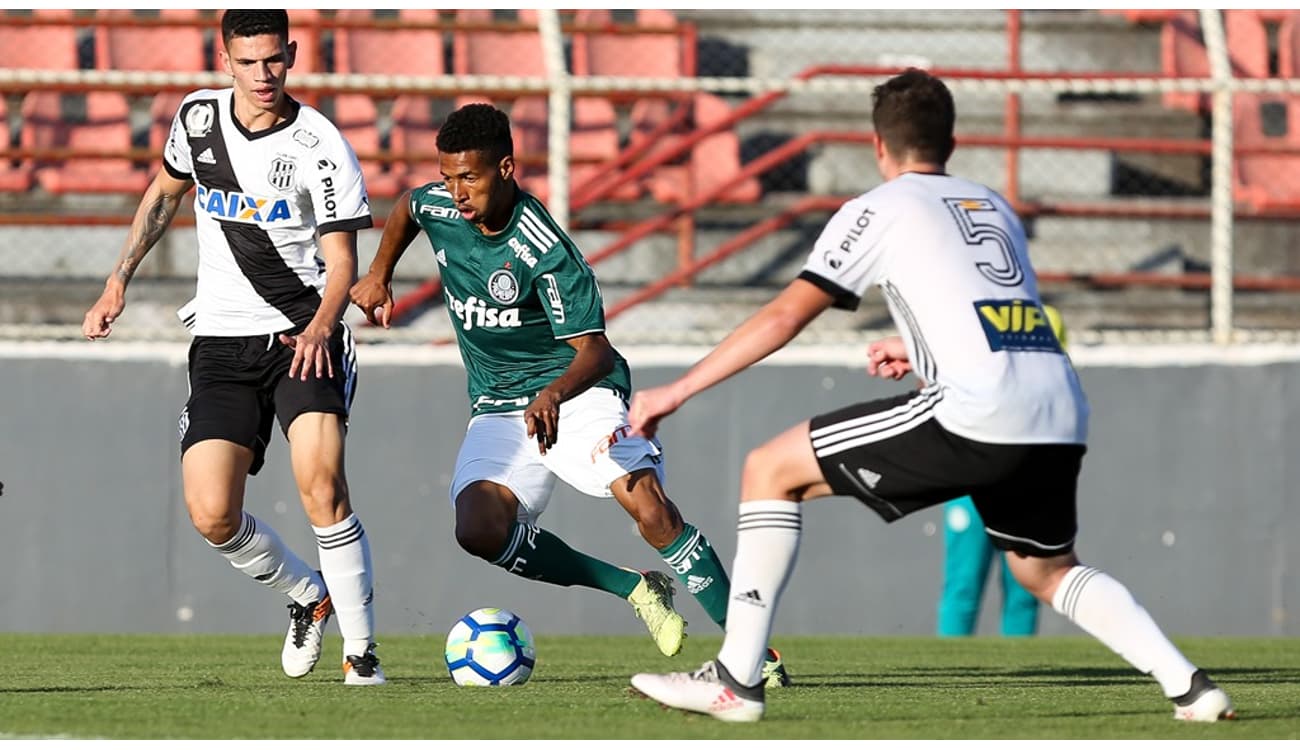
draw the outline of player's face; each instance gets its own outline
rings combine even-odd
[[[463,219],[477,225],[481,231],[491,231],[500,228],[504,219],[508,220],[513,198],[513,159],[509,155],[493,163],[483,151],[467,151],[456,153],[439,153],[439,160],[441,173]]]
[[[239,97],[255,108],[268,111],[273,110],[282,102],[287,72],[292,66],[296,49],[296,43],[285,43],[282,37],[273,33],[247,37],[234,36],[224,50],[224,58],[227,71],[234,79],[234,86]]]

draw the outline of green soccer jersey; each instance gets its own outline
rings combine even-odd
[[[558,227],[541,202],[521,189],[507,228],[494,235],[486,235],[460,215],[443,183],[434,181],[412,191],[410,212],[427,234],[439,265],[446,305],[466,370],[472,414],[522,411],[541,390],[566,370],[576,353],[565,340],[606,330],[602,299],[594,273],[572,240]],[[596,385],[613,389],[626,399],[630,392],[630,370],[617,351],[614,371]]]

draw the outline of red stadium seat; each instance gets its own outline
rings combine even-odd
[[[15,163],[9,159],[0,159],[0,192],[25,192],[32,186],[32,165],[28,162]],[[4,97],[0,95],[0,136],[3,140],[3,144],[6,148],[12,141],[8,123],[6,102]]]
[[[444,115],[438,111],[439,100],[419,95],[407,95],[396,98],[392,111],[391,147],[395,155],[402,159],[394,165],[404,188],[412,188],[442,179],[437,157],[436,137]]]
[[[97,26],[95,32],[96,68],[100,70],[135,70],[201,72],[212,68],[205,59],[204,18],[198,10],[166,9],[160,11],[124,10],[97,10],[97,18],[116,19],[160,17],[176,20],[191,20],[195,26]]]
[[[334,31],[334,48],[336,72],[349,73],[434,76],[445,73],[443,32],[439,29],[389,29],[336,27]],[[430,22],[438,20],[438,11],[401,9],[392,17],[404,21]],[[343,21],[358,21],[382,18],[378,10],[337,10],[336,19]]]
[[[1298,149],[1293,153],[1270,153],[1242,154],[1233,162],[1234,197],[1258,210],[1279,207],[1294,209],[1300,207],[1300,99],[1283,95],[1245,93],[1234,96],[1234,131],[1238,144],[1245,147],[1275,145]]]
[[[73,70],[78,69],[77,28],[70,25],[0,26],[0,68],[19,69]],[[4,15],[23,15],[62,20],[73,18],[72,10],[6,10]]]
[[[1223,10],[1225,32],[1232,74],[1237,77],[1268,77],[1270,72],[1268,35],[1263,14],[1255,10]],[[1177,77],[1202,78],[1210,76],[1208,56],[1200,29],[1198,11],[1180,11],[1163,26],[1161,39],[1163,71]],[[1163,97],[1165,107],[1201,112],[1209,111],[1209,95],[1201,92],[1166,92]]]
[[[693,146],[686,164],[678,166],[662,166],[649,176],[649,189],[654,199],[666,203],[683,203],[731,179],[741,168],[739,156],[739,139],[734,131],[724,130],[705,138]],[[706,93],[696,93],[693,98],[691,122],[695,128],[703,128],[728,116],[732,109],[722,98]],[[756,178],[750,177],[720,196],[719,200],[732,203],[749,203],[757,201],[761,196],[761,185]],[[673,140],[664,138],[662,147],[667,147]]]
[[[1277,37],[1278,55],[1278,76],[1282,78],[1295,78],[1300,77],[1300,11],[1286,11],[1279,21]]]
[[[83,152],[125,151],[132,146],[127,97],[115,92],[92,92],[84,95],[49,92],[31,92],[23,99],[21,143],[25,148],[68,148]],[[41,186],[53,193],[76,192],[141,192],[148,183],[148,175],[125,158],[70,158],[62,161],[43,160],[35,165],[36,179]]]
[[[295,62],[292,72],[300,74],[326,72],[321,52],[321,29],[314,24],[320,19],[320,11],[313,9],[290,9],[287,11],[290,21],[290,40],[296,42],[297,50]]]
[[[377,154],[381,151],[382,137],[377,121],[377,108],[373,98],[364,94],[339,94],[334,96],[322,98],[321,111],[331,119],[359,156]],[[399,179],[386,168],[382,161],[362,158],[360,162],[369,196],[387,198],[396,196],[400,191]]]

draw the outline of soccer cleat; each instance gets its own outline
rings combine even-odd
[[[1203,670],[1198,669],[1193,675],[1189,691],[1181,696],[1174,698],[1174,719],[1183,721],[1214,722],[1223,719],[1236,719],[1236,713],[1226,693],[1213,682]]]
[[[627,600],[632,604],[638,618],[642,619],[660,651],[667,656],[676,655],[681,649],[685,636],[684,629],[686,622],[673,608],[673,589],[671,580],[665,573],[654,571],[641,572],[642,579],[628,596]]]
[[[377,644],[370,643],[363,655],[346,656],[342,666],[345,685],[381,685],[387,682],[374,651]]]
[[[784,665],[780,652],[768,647],[762,671],[763,684],[767,688],[787,687],[791,685],[791,679]]]
[[[694,673],[683,672],[664,674],[635,674],[630,681],[634,689],[668,707],[707,714],[723,722],[755,722],[762,718],[765,706],[763,681],[751,688],[743,687],[733,679],[722,664],[710,660]]]
[[[321,656],[323,638],[325,626],[333,612],[330,596],[326,595],[322,600],[304,605],[289,603],[290,623],[282,651],[282,666],[286,675],[293,678],[300,678],[311,672]]]

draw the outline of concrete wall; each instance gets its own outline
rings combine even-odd
[[[0,631],[276,632],[283,627],[285,601],[235,572],[192,531],[182,503],[174,423],[186,395],[183,349],[113,344],[0,348],[0,616]],[[1300,518],[1294,490],[1300,477],[1289,459],[1300,430],[1300,357],[1248,366],[1228,364],[1129,366],[1128,356],[1100,357],[1076,353],[1093,407],[1092,437],[1082,479],[1080,555],[1126,582],[1170,634],[1300,634],[1300,585],[1295,571]],[[554,587],[517,579],[458,550],[446,490],[467,413],[463,371],[446,352],[403,359],[374,346],[361,352],[362,371],[349,442],[348,468],[355,505],[369,532],[377,571],[376,599],[379,634],[441,633],[462,613],[480,605],[504,606],[520,612],[538,632],[637,633],[641,627],[625,604],[598,592]],[[777,633],[924,634],[933,631],[943,551],[940,512],[934,508],[890,525],[849,499],[832,498],[808,506],[799,564],[778,616]],[[670,492],[688,518],[708,534],[728,565],[732,557],[739,467],[746,452],[767,436],[823,409],[894,392],[896,386],[869,380],[860,368],[859,350],[831,355],[852,365],[796,364],[760,366],[704,394],[667,422],[662,435],[667,450]],[[560,488],[542,523],[580,549],[627,566],[662,566],[619,507]],[[250,480],[247,506],[311,561],[313,541],[292,487],[284,440],[276,436],[263,474]],[[632,356],[638,387],[665,382],[699,354],[691,352],[679,361]],[[678,599],[694,633],[715,632],[702,610],[683,590]],[[1075,632],[1072,626],[1050,611],[1042,616],[1042,633]],[[997,632],[990,606],[981,621],[983,633]]]

